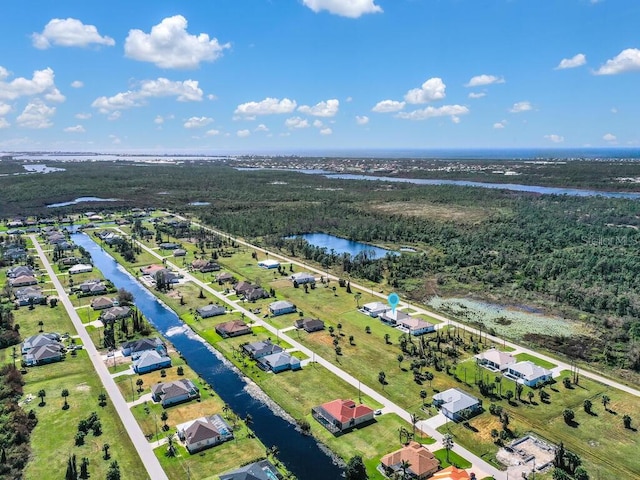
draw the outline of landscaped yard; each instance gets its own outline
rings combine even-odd
[[[516,360],[520,362],[523,361],[530,361],[543,368],[550,369],[557,367],[557,365],[550,362],[529,354],[527,353],[520,353],[515,355]]]

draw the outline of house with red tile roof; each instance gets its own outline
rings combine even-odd
[[[312,414],[314,418],[332,433],[335,435],[339,435],[357,426],[371,422],[374,418],[374,410],[367,406],[362,404],[358,405],[354,401],[350,400],[337,399],[312,408]]]
[[[386,455],[381,458],[381,465],[387,475],[390,476],[398,471],[403,474],[403,478],[409,478],[422,480],[428,478],[439,469],[439,461],[431,451],[415,441],[412,441],[400,449]],[[406,472],[402,470],[404,465]]]

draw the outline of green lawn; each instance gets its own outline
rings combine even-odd
[[[447,453],[446,449],[441,449],[434,452],[433,453],[436,458],[440,460],[441,468],[446,468],[452,465],[464,469],[471,468],[472,464],[467,460],[462,457],[455,452],[454,451],[450,451]]]
[[[530,361],[543,368],[550,369],[557,367],[557,365],[527,353],[520,353],[515,355],[515,357],[519,362],[524,361]]]

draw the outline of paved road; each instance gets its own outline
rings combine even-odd
[[[281,339],[302,352],[311,359],[382,405],[384,413],[394,413],[407,422],[411,424],[411,414],[384,396],[332,363],[298,342],[283,331],[288,329],[279,330],[275,327],[242,306],[228,299],[223,293],[219,292],[206,283],[198,279],[187,270],[176,265],[156,251],[141,243],[137,242],[140,247],[160,260],[164,260],[167,266],[172,268],[184,275],[184,279],[192,282],[215,296],[221,301],[231,305],[239,312],[244,313],[245,317],[250,319],[257,325],[265,328]],[[452,450],[471,462],[478,478],[493,475],[496,480],[507,480],[506,472],[501,471],[486,462],[471,452],[456,444]],[[433,428],[428,423],[420,422],[416,426],[436,440],[441,447],[443,435]],[[122,230],[114,228],[122,234],[127,235]]]
[[[179,215],[173,215],[177,218],[188,221],[193,225],[206,229],[225,238],[229,238],[237,243],[264,253],[268,253],[270,257],[300,266],[307,270],[326,276],[326,272],[285,256],[271,252],[266,249],[258,247],[240,239],[232,237],[228,234],[195,222]],[[559,370],[571,370],[571,365],[558,359],[543,354],[495,336],[482,333],[487,338],[499,345],[505,345],[515,349],[522,353],[527,353],[557,365]],[[406,302],[401,301],[398,308],[410,307],[415,310],[417,314],[425,314],[443,322],[438,328],[442,328],[447,325],[456,326],[477,335],[478,331],[435,312]],[[580,368],[580,375],[625,392],[640,398],[640,390],[623,384],[594,372]],[[370,288],[351,282],[351,290],[358,290],[376,296],[386,301],[387,294],[374,291]],[[330,279],[337,281],[339,277],[329,274]]]
[[[149,478],[153,480],[168,480],[168,479],[150,445],[111,376],[100,355],[88,334],[80,318],[38,241],[34,235],[29,235],[57,291],[58,296],[67,311],[78,334],[84,345],[84,349],[87,351],[95,369],[98,374],[106,392],[114,406],[147,472]]]

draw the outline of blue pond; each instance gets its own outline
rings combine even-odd
[[[373,246],[365,243],[349,240],[332,235],[323,233],[309,233],[305,234],[294,236],[304,238],[310,244],[322,248],[326,248],[328,252],[333,251],[338,254],[349,253],[352,257],[362,252],[367,252],[370,258],[378,259],[384,257],[392,251],[382,248]]]
[[[118,199],[112,198],[88,197],[79,197],[72,201],[56,203],[47,205],[47,208],[58,208],[86,202],[111,202],[118,201]]]
[[[278,457],[297,478],[307,480],[336,480],[341,478],[342,471],[311,437],[301,435],[293,425],[274,413],[266,404],[250,395],[245,388],[247,385],[240,376],[218,357],[215,351],[182,322],[174,312],[160,302],[87,235],[80,233],[72,234],[72,240],[90,253],[94,264],[118,288],[124,288],[134,295],[136,305],[155,328],[162,334],[167,337],[195,372],[212,386],[221,399],[243,418],[249,413],[253,419],[252,428],[257,436],[267,447],[275,445],[279,450]]]

